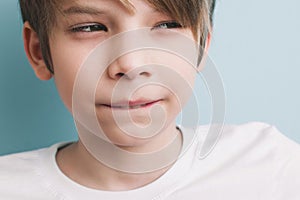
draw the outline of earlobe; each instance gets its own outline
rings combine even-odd
[[[37,34],[32,28],[28,22],[25,22],[23,28],[23,34],[24,46],[27,57],[37,77],[41,80],[48,80],[52,78],[52,74],[48,69],[43,58],[39,39]]]

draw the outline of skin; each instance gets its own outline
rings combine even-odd
[[[68,109],[72,113],[72,91],[75,78],[79,68],[90,52],[101,42],[119,33],[145,27],[154,27],[153,31],[162,34],[170,26],[165,22],[175,22],[170,17],[156,11],[143,1],[137,0],[131,0],[135,8],[135,13],[129,12],[119,1],[103,0],[77,0],[76,6],[85,6],[104,11],[103,15],[88,13],[82,14],[68,13],[64,16],[58,14],[58,24],[53,28],[50,40],[50,46],[55,75],[51,74],[47,68],[41,54],[40,44],[37,35],[27,22],[24,25],[23,33],[25,50],[30,63],[37,77],[42,80],[54,79],[61,98]],[[153,63],[159,63],[170,67],[178,73],[189,83],[193,85],[196,73],[189,65],[177,56],[151,50],[146,50],[127,54],[118,58],[115,62],[108,66],[97,87],[97,91],[95,99],[95,106],[99,124],[101,125],[111,142],[123,149],[133,152],[147,152],[162,148],[175,137],[181,138],[180,132],[176,130],[175,119],[181,108],[174,94],[162,87],[151,85],[142,88],[134,93],[130,100],[137,100],[142,97],[152,99],[159,100],[156,104],[162,107],[167,115],[167,125],[161,133],[148,139],[138,139],[124,134],[113,119],[112,113],[113,109],[104,105],[110,104],[113,89],[117,82],[129,72],[142,65]],[[107,167],[90,155],[80,140],[58,151],[56,158],[57,163],[62,172],[71,179],[80,184],[91,188],[111,191],[128,190],[140,187],[153,182],[168,170],[170,166],[154,172],[145,174],[129,174],[117,171]],[[147,109],[131,109],[130,112],[133,122],[141,126],[146,126],[150,119],[147,113]],[[127,77],[129,83],[139,78],[148,78],[154,75],[155,71],[145,69]],[[193,35],[189,29],[179,27],[171,29],[177,31],[192,39]],[[62,7],[67,11],[70,7],[75,6],[74,2],[66,1]],[[177,143],[180,152],[181,140]],[[126,123],[133,123],[129,119]]]

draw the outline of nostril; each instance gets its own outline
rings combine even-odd
[[[140,75],[148,77],[151,75],[147,72],[141,72]]]
[[[112,76],[115,79],[119,79],[123,78],[130,79],[134,79],[138,77],[138,76],[149,77],[151,76],[151,74],[148,70],[144,69],[144,70],[141,69],[137,70],[139,69],[136,69],[132,70],[128,70],[127,74],[124,69],[124,72],[122,72],[123,70],[121,72],[121,70],[117,73],[118,72],[113,73]]]
[[[116,77],[120,78],[124,76],[126,74],[124,73],[120,72],[116,74]]]

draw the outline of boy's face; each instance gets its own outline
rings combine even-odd
[[[168,29],[183,34],[192,40],[194,40],[192,32],[188,29],[182,28],[170,17],[157,11],[145,2],[140,0],[130,0],[135,8],[134,13],[129,12],[119,0],[78,0],[76,1],[65,1],[63,8],[64,15],[58,15],[57,26],[53,28],[53,33],[50,39],[50,46],[54,70],[55,72],[54,77],[56,85],[63,101],[68,109],[72,112],[72,92],[77,73],[91,51],[100,43],[110,38],[115,35],[123,32],[146,27],[151,27],[151,32],[165,37],[170,34]],[[196,70],[189,64],[178,56],[166,52],[148,49],[132,52],[118,57],[114,62],[107,66],[97,85],[97,90],[95,96],[95,109],[98,119],[98,121],[105,133],[109,133],[110,140],[116,144],[127,146],[138,145],[146,141],[130,137],[124,134],[114,120],[113,112],[118,115],[128,111],[132,119],[124,119],[121,124],[125,126],[134,123],[139,126],[147,126],[151,121],[149,114],[150,109],[156,105],[160,106],[165,111],[167,124],[166,128],[175,127],[175,120],[182,107],[178,101],[176,94],[159,84],[151,84],[142,87],[132,93],[132,96],[121,95],[119,102],[111,102],[113,94],[114,88],[120,79],[126,79],[128,86],[134,81],[138,79],[150,79],[158,73],[157,67],[154,63],[168,67],[169,70],[180,75],[188,83],[192,86],[195,78]],[[137,73],[127,77],[126,74],[145,65],[154,67],[142,68]],[[159,76],[162,78],[168,78],[167,74]],[[110,53],[110,49],[107,49],[107,57]],[[174,85],[179,84],[174,81]]]

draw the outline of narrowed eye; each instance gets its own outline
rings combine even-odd
[[[156,25],[155,25],[153,29],[169,29],[182,28],[182,25],[177,22],[173,21],[169,22],[166,22],[160,23]]]
[[[84,25],[79,25],[71,28],[71,31],[74,32],[92,32],[103,31],[107,32],[108,30],[108,29],[105,25],[99,24],[88,24]]]

